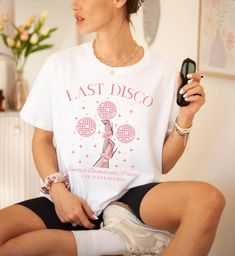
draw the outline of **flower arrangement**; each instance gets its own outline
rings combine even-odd
[[[18,26],[9,20],[8,14],[3,14],[0,20],[0,35],[4,43],[11,51],[13,55],[9,55],[5,53],[0,53],[1,56],[7,57],[11,59],[15,62],[16,68],[17,70],[22,72],[22,73],[29,56],[33,53],[53,47],[53,44],[44,44],[44,40],[45,40],[51,36],[51,34],[57,30],[57,28],[53,28],[49,29],[44,26],[46,20],[48,16],[48,11],[44,10],[38,18],[34,15],[30,17],[26,20],[25,24]]]

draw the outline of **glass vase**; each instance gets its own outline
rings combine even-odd
[[[9,106],[11,110],[20,111],[22,108],[27,98],[29,91],[29,86],[28,81],[24,79],[23,71],[21,70],[16,70],[15,74],[15,78],[13,82],[12,88],[11,99],[9,103]]]

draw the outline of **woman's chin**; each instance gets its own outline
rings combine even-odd
[[[87,35],[95,32],[95,30],[91,29],[78,27],[78,30],[81,35]]]

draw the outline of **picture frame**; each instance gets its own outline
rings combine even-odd
[[[198,69],[201,73],[213,76],[235,79],[235,0],[199,0],[199,14],[198,37],[198,44],[197,57]]]

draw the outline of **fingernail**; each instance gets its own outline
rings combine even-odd
[[[94,219],[98,220],[99,219],[95,214],[93,215]]]
[[[185,101],[188,101],[188,98],[184,98]]]
[[[192,78],[192,74],[187,74],[187,78],[190,79]]]
[[[185,99],[187,97],[187,93],[186,92],[183,96]]]
[[[184,92],[184,90],[182,89],[178,92],[181,94],[185,93]]]

